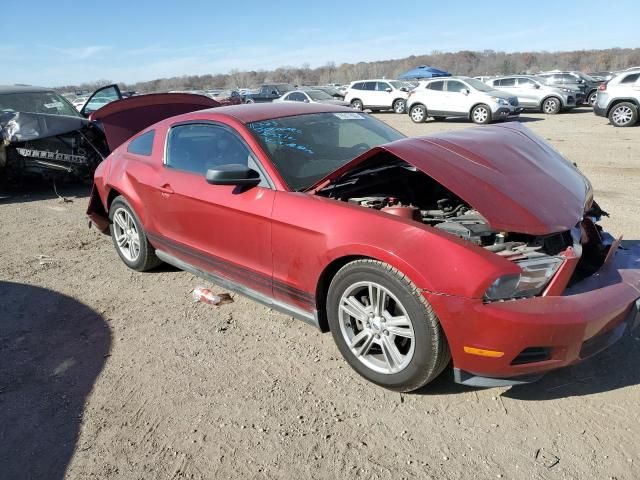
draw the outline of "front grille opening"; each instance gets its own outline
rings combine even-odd
[[[532,363],[545,361],[551,359],[551,348],[547,347],[528,347],[521,352],[511,363],[511,365],[519,365]]]

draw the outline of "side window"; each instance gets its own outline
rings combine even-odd
[[[454,92],[458,93],[462,91],[464,89],[468,88],[465,84],[459,81],[454,80],[451,80],[447,81],[447,91],[450,92]]]
[[[351,88],[357,90],[363,90],[363,82],[357,82],[359,83],[355,83]]]
[[[299,102],[303,102],[306,98],[304,94],[299,92],[293,92],[295,93],[291,93],[288,97],[288,100]]]
[[[514,78],[505,78],[501,80],[500,81],[500,86],[504,87],[508,87],[515,86],[516,84],[516,79]]]
[[[152,154],[153,142],[155,135],[155,131],[151,130],[133,139],[129,144],[127,148],[127,152],[132,153],[138,155],[149,156]]]
[[[386,91],[386,90],[391,88],[391,87],[388,83],[384,82],[376,82],[376,90],[379,91]]]
[[[518,86],[530,86],[534,85],[534,81],[528,78],[517,78]]]
[[[426,88],[431,90],[442,91],[444,88],[444,81],[436,81],[428,84]]]
[[[364,82],[364,87],[363,89],[368,91],[372,91],[376,89],[376,82]]]
[[[635,83],[640,77],[640,73],[636,73],[628,75],[620,81],[620,84],[626,84]]]
[[[209,169],[228,164],[235,164],[248,165],[252,157],[248,148],[236,134],[225,128],[213,125],[203,124],[190,124],[186,125],[179,125],[171,128],[168,137],[165,163],[167,167],[195,173],[204,176]]]

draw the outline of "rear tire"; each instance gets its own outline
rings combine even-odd
[[[357,110],[362,111],[364,110],[364,107],[362,101],[359,99],[353,99],[351,102],[351,107]]]
[[[556,97],[550,97],[545,99],[542,105],[542,110],[544,114],[553,115],[559,113],[562,107],[562,104],[560,99]]]
[[[392,107],[394,112],[397,114],[401,114],[405,113],[406,106],[405,101],[406,100],[400,99],[396,99],[393,103]]]
[[[349,365],[366,379],[388,389],[403,392],[416,390],[436,378],[449,363],[450,354],[446,338],[436,315],[420,291],[409,279],[396,269],[382,262],[369,259],[364,259],[351,262],[338,271],[330,285],[327,300],[327,316],[332,334],[338,348]]]
[[[474,107],[471,112],[471,118],[474,123],[479,124],[486,124],[490,123],[492,119],[491,116],[491,111],[490,107],[484,104],[481,104]]]
[[[594,107],[597,99],[597,91],[592,91],[594,92],[590,93],[587,99],[587,103],[592,107]]]
[[[110,224],[109,228],[114,245],[118,254],[124,263],[130,268],[137,271],[145,271],[153,269],[162,263],[155,255],[155,250],[149,243],[141,223],[131,207],[124,197],[118,196],[113,201],[109,209],[109,214]]]
[[[409,111],[409,115],[411,119],[414,123],[422,123],[426,120],[427,116],[427,111],[425,106],[420,104],[412,105]]]
[[[617,127],[629,127],[635,125],[638,119],[638,107],[632,103],[628,102],[622,102],[615,105],[610,111],[608,116],[611,123],[612,124]]]

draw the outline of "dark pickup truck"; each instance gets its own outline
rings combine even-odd
[[[275,99],[279,98],[287,92],[295,89],[295,87],[289,84],[266,84],[261,86],[258,92],[245,94],[243,100],[244,103],[260,103],[271,102]]]

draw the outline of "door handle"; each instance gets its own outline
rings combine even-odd
[[[157,188],[161,193],[166,194],[173,194],[174,192],[175,191],[171,188],[170,184],[165,184]]]

